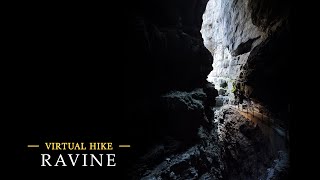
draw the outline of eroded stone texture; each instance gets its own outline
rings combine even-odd
[[[256,104],[256,108],[263,107],[265,112],[269,110],[283,119],[287,118],[285,114],[287,111],[288,101],[287,92],[287,67],[290,56],[290,22],[289,13],[290,3],[287,1],[264,0],[260,1],[256,0],[232,0],[228,1],[220,0],[210,0],[207,5],[206,10],[203,16],[203,22],[201,31],[205,46],[211,52],[214,59],[213,65],[213,70],[208,76],[208,80],[214,83],[216,88],[225,90],[225,93],[221,90],[219,94],[229,96],[229,103],[240,103],[244,99],[248,99]],[[279,89],[284,92],[279,94]]]

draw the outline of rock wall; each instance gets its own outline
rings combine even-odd
[[[169,136],[182,141],[186,144],[193,142],[199,139],[197,135],[197,130],[201,124],[206,123],[208,116],[214,115],[208,106],[214,106],[214,99],[217,95],[217,91],[209,85],[206,79],[212,68],[212,57],[210,53],[203,44],[200,32],[202,21],[202,15],[205,9],[207,0],[194,0],[182,1],[178,0],[152,1],[142,1],[132,2],[129,15],[126,20],[128,25],[125,36],[126,37],[124,53],[125,59],[121,70],[124,77],[123,86],[125,90],[123,102],[123,121],[118,128],[130,135],[127,140],[140,149],[135,149],[135,153],[139,153],[143,154],[152,144],[161,143],[164,138]]]
[[[206,10],[203,16],[203,22],[201,31],[205,46],[211,53],[214,59],[213,65],[213,70],[208,77],[208,81],[213,82],[221,95],[227,95],[231,103],[242,103],[244,98],[250,101],[259,109],[269,110],[275,114],[283,114],[287,112],[288,100],[286,96],[287,86],[287,79],[286,71],[290,54],[290,11],[289,13],[290,5],[288,1],[246,0],[231,0],[227,1],[221,0],[210,0],[207,5]]]
[[[212,69],[213,58],[203,44],[200,32],[202,21],[202,15],[205,10],[207,0],[189,0],[185,1],[179,0],[139,0],[132,2],[128,9],[126,34],[121,34],[125,39],[124,43],[123,60],[121,67],[121,72],[124,78],[122,86],[124,90],[121,120],[117,129],[121,129],[119,136],[123,136],[122,131],[126,134],[124,141],[130,142],[133,148],[129,155],[131,159],[126,159],[126,168],[139,167],[142,172],[146,170],[145,166],[139,166],[138,158],[150,155],[149,166],[163,160],[159,154],[172,154],[178,150],[185,149],[198,141],[198,128],[207,123],[209,118],[213,117],[213,111],[209,108],[215,105],[215,98],[218,92],[205,80]],[[158,147],[162,144],[169,147],[159,153],[154,153],[149,149],[154,146]],[[139,170],[133,170],[134,174],[141,175]],[[126,173],[128,179],[132,177],[130,173]],[[175,144],[167,143],[167,138]]]

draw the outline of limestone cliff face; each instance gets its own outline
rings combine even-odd
[[[206,10],[203,16],[203,22],[201,31],[205,45],[214,57],[213,70],[208,77],[208,80],[214,83],[217,89],[226,88],[225,81],[230,87],[228,88],[230,93],[232,82],[236,80],[239,76],[241,71],[241,67],[245,64],[252,45],[254,46],[261,42],[266,36],[264,32],[259,30],[259,28],[252,24],[251,15],[248,9],[248,2],[244,2],[243,0],[235,1],[212,0],[208,2]]]
[[[265,0],[260,1],[256,0],[232,0],[228,1],[222,0],[210,0],[207,5],[203,18],[203,22],[201,31],[205,47],[211,52],[214,59],[213,66],[213,70],[208,76],[208,81],[213,82],[222,95],[228,95],[231,103],[241,101],[243,98],[252,100],[257,104],[272,107],[276,112],[285,111],[285,103],[288,99],[279,96],[275,89],[286,88],[285,72],[286,68],[285,65],[289,57],[290,42],[288,37],[290,32],[289,23],[289,9],[290,5],[288,1],[278,2],[274,0],[269,1]],[[283,100],[282,107],[273,108],[278,105],[273,99],[278,97]]]

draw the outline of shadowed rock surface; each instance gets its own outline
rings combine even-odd
[[[144,179],[262,179],[280,179],[286,177],[288,168],[288,154],[280,150],[278,155],[270,153],[272,146],[265,135],[264,136],[259,127],[246,119],[237,112],[227,107],[223,107],[215,112],[215,118],[210,120],[210,130],[202,126],[199,128],[198,135],[201,141],[195,145],[181,152],[177,150],[178,142],[173,142],[167,139],[166,144],[156,146],[150,151],[152,153],[141,158],[138,165],[131,171],[136,173],[134,177]],[[159,162],[154,164],[156,156]],[[136,172],[140,172],[139,176]],[[173,143],[177,146],[172,146]]]

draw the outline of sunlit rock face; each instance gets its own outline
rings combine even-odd
[[[208,80],[216,85],[216,89],[226,89],[229,94],[232,90],[232,84],[240,75],[242,66],[246,63],[250,50],[266,38],[266,33],[262,31],[256,26],[252,22],[247,0],[233,0],[229,1],[221,0],[210,0],[207,5],[206,10],[203,16],[203,22],[201,31],[204,42],[204,44],[212,54],[214,59],[213,70],[208,76]]]
[[[281,93],[276,93],[274,86],[280,86],[283,90],[286,85],[284,81],[285,73],[281,72],[285,70],[285,64],[289,58],[289,47],[290,45],[288,35],[290,31],[288,23],[290,5],[287,1],[263,0],[209,0],[203,18],[203,22],[201,32],[205,46],[211,53],[214,60],[213,65],[213,70],[208,76],[208,81],[213,82],[221,95],[228,95],[231,103],[237,102],[240,95],[248,99],[254,100],[260,104],[266,104],[274,108],[276,103],[269,100],[275,98]]]

